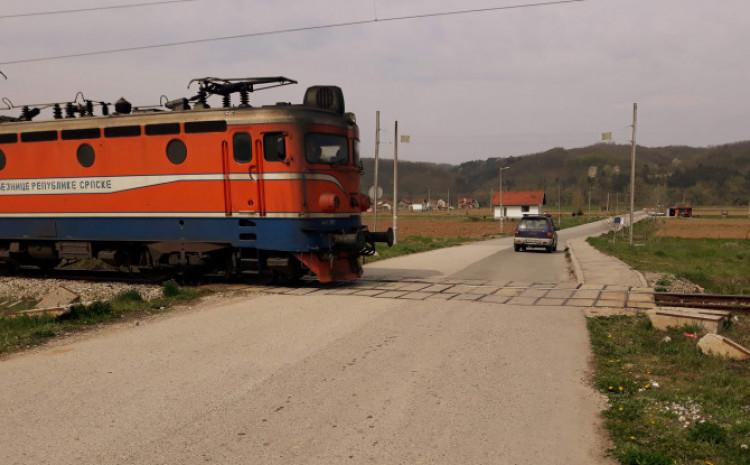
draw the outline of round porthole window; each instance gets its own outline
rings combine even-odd
[[[178,139],[172,139],[168,144],[166,148],[167,157],[171,163],[175,164],[179,164],[183,163],[186,159],[187,155],[187,150],[186,146],[184,142]]]
[[[6,162],[6,158],[4,153],[1,149],[0,151],[0,170],[2,170],[5,168]]]
[[[88,168],[94,165],[95,159],[95,152],[92,146],[88,144],[82,144],[78,147],[77,154],[77,159],[81,166]]]

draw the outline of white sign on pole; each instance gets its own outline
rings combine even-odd
[[[368,194],[371,199],[376,200],[380,199],[381,199],[383,195],[383,191],[382,187],[377,187],[377,191],[375,186],[373,184],[368,191]],[[377,193],[377,199],[376,198],[376,191]]]

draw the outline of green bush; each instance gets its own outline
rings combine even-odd
[[[171,298],[178,297],[181,293],[181,288],[178,283],[174,280],[170,280],[163,283],[162,293],[164,297]]]
[[[674,465],[674,460],[658,453],[642,451],[642,450],[635,448],[629,448],[623,455],[621,461],[625,465]]]
[[[725,443],[727,439],[727,433],[720,425],[707,421],[702,423],[698,423],[693,426],[690,431],[689,436],[692,440],[704,442],[716,445]]]
[[[145,301],[138,291],[134,289],[130,289],[122,292],[117,295],[113,300],[125,303],[125,302],[140,303]]]
[[[110,303],[106,302],[97,301],[89,305],[78,304],[71,307],[69,311],[57,317],[58,321],[92,320],[95,320],[112,315],[112,307]]]

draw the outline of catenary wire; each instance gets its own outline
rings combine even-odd
[[[0,20],[7,19],[43,16],[56,15],[71,14],[87,12],[136,8],[172,4],[185,3],[199,1],[197,0],[160,0],[162,1],[143,2],[139,3],[125,4],[73,9],[59,10],[54,10],[34,12],[10,14],[0,15]]]
[[[506,10],[540,7],[584,2],[585,0],[558,0],[541,2],[520,4],[474,9],[468,9],[390,17],[351,21],[313,26],[298,27],[214,37],[195,39],[137,46],[108,49],[77,53],[21,59],[0,62],[0,65],[11,65],[40,62],[129,52],[161,48],[191,45],[212,42],[301,32],[357,26],[378,23],[392,22],[441,17],[485,13]]]

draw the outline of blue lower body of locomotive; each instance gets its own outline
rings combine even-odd
[[[362,224],[358,214],[345,217],[311,218],[249,218],[227,217],[223,218],[169,217],[104,218],[90,217],[64,218],[0,218],[0,241],[70,241],[139,243],[175,241],[228,244],[235,248],[245,248],[289,252],[329,251],[332,247],[332,234],[357,232]]]

